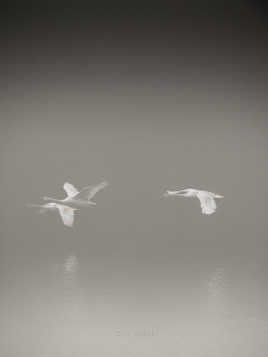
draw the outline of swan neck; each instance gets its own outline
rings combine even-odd
[[[57,202],[61,202],[63,201],[55,198],[48,197],[44,197],[45,201],[46,200]]]

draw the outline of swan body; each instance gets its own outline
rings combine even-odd
[[[195,197],[199,198],[202,213],[206,215],[210,215],[215,212],[215,211],[217,207],[215,199],[218,198],[223,198],[223,196],[221,195],[206,191],[194,189],[192,188],[176,191],[167,190],[164,194],[165,197],[174,196]]]
[[[96,205],[96,203],[90,200],[96,195],[97,191],[98,192],[109,184],[105,181],[104,181],[100,183],[101,184],[88,186],[79,191],[71,184],[67,182],[64,183],[63,188],[65,191],[67,196],[63,199],[60,199],[48,197],[43,197],[44,200],[48,200],[68,205],[75,207],[89,207],[93,205]]]
[[[31,207],[36,207],[40,208],[39,213],[44,213],[48,211],[58,211],[60,215],[64,225],[69,226],[67,227],[72,227],[74,222],[74,213],[77,209],[78,208],[73,208],[66,205],[60,204],[54,202],[50,202],[42,205],[34,204],[27,205]]]

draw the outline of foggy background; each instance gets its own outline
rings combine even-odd
[[[183,6],[141,7],[128,5],[120,8],[89,8],[62,7],[34,9],[14,9],[12,15],[2,22],[2,30],[8,30],[8,38],[1,41],[3,50],[7,44],[8,68],[3,71],[0,126],[1,214],[0,286],[1,340],[0,354],[7,357],[134,356],[223,357],[227,356],[264,357],[268,354],[267,217],[267,154],[268,150],[267,93],[267,12],[260,2],[238,1],[235,6],[229,2],[220,7]],[[106,180],[111,184],[95,197],[98,206],[78,211],[73,229],[64,226],[58,214],[39,215],[33,210],[25,207],[27,203],[42,203],[42,196],[64,197],[63,184],[66,180],[79,188]],[[215,214],[203,217],[196,199],[164,199],[163,194],[166,189],[182,189],[188,187],[203,189],[224,195]]]

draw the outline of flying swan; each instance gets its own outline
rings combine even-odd
[[[109,184],[105,181],[99,183],[101,184],[88,186],[79,191],[71,184],[67,182],[62,185],[67,195],[64,199],[59,199],[47,197],[44,197],[44,200],[55,201],[40,205],[36,204],[29,204],[28,207],[36,207],[40,208],[39,212],[44,213],[48,211],[58,211],[59,212],[63,222],[63,224],[69,227],[72,227],[74,222],[74,213],[78,208],[85,207],[89,207],[97,204],[90,200],[102,189],[104,188]]]
[[[187,189],[176,191],[172,191],[168,190],[164,193],[164,197],[177,196],[192,197],[196,197],[200,200],[201,210],[203,214],[210,215],[215,212],[215,211],[217,207],[215,199],[218,198],[223,198],[223,196],[221,195],[206,191],[189,188]]]
[[[107,186],[109,184],[105,181],[104,181],[100,183],[100,184],[88,186],[79,191],[71,184],[67,182],[64,183],[63,188],[65,191],[67,195],[64,199],[59,199],[48,197],[43,197],[44,200],[48,200],[76,207],[89,207],[93,205],[96,205],[96,203],[90,200],[96,195],[97,191],[98,192]]]

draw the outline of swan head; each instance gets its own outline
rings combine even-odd
[[[167,190],[166,190],[163,195],[163,197],[167,197],[171,195],[171,191]]]

